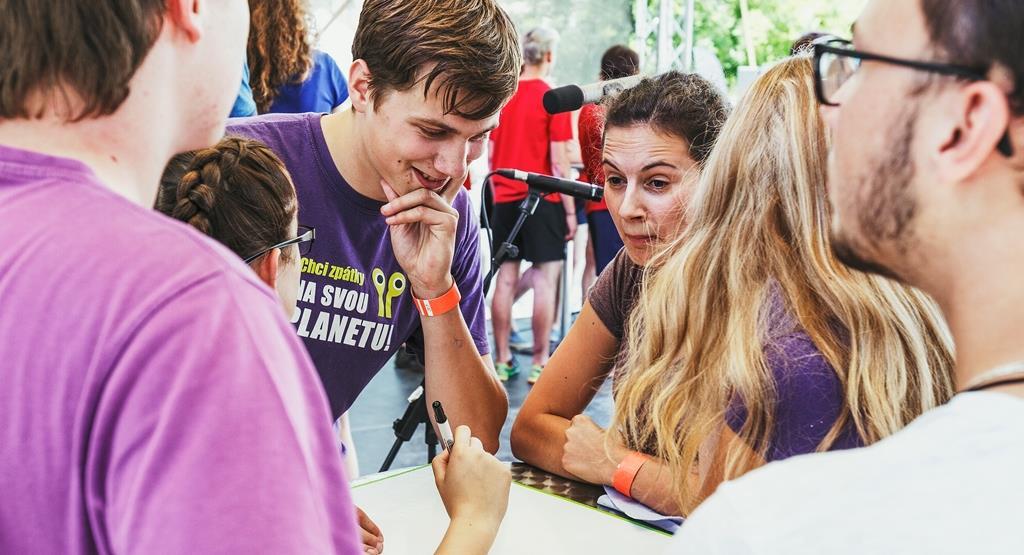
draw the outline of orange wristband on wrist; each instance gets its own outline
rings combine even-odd
[[[458,307],[461,300],[461,294],[454,279],[451,288],[444,294],[436,298],[428,300],[417,299],[414,295],[412,297],[414,305],[422,316],[438,316],[446,313]]]
[[[632,452],[619,463],[613,476],[613,487],[620,493],[628,497],[632,497],[631,490],[634,481],[641,468],[650,458],[640,452]]]

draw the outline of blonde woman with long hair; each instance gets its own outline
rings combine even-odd
[[[640,299],[632,314],[624,372],[616,388],[616,406],[606,453],[637,450],[624,459],[632,484],[672,480],[674,496],[649,503],[666,513],[687,514],[721,483],[769,462],[798,454],[867,445],[893,434],[923,412],[951,398],[952,343],[934,301],[918,291],[889,280],[847,269],[832,254],[828,233],[830,214],[825,191],[827,140],[814,96],[811,60],[800,56],[779,63],[757,80],[725,125],[688,208],[686,230],[649,261]]]

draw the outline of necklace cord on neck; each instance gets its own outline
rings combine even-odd
[[[964,390],[964,392],[975,392],[999,386],[1020,383],[1024,383],[1024,375],[1019,375],[1015,377],[1007,377],[1007,378],[994,381],[973,386],[968,389]]]
[[[963,391],[976,391],[980,389],[985,389],[1008,383],[1018,383],[1016,380],[1024,381],[1024,360],[1012,362],[995,367],[976,375],[966,383]]]

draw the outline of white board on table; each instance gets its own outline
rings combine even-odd
[[[671,538],[665,534],[649,530],[617,516],[518,484],[513,482],[507,513],[491,552],[495,555],[534,553],[580,555],[631,553],[663,553]],[[385,554],[417,555],[433,553],[443,537],[449,521],[442,502],[436,491],[430,467],[425,467],[373,481],[358,484],[352,489],[353,501],[378,524],[384,536]]]

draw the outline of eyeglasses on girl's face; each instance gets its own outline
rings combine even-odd
[[[282,242],[267,248],[245,259],[244,263],[250,263],[269,252],[275,249],[281,249],[297,243],[300,257],[308,255],[316,238],[315,228],[301,225],[296,228],[298,228],[297,237]]]

